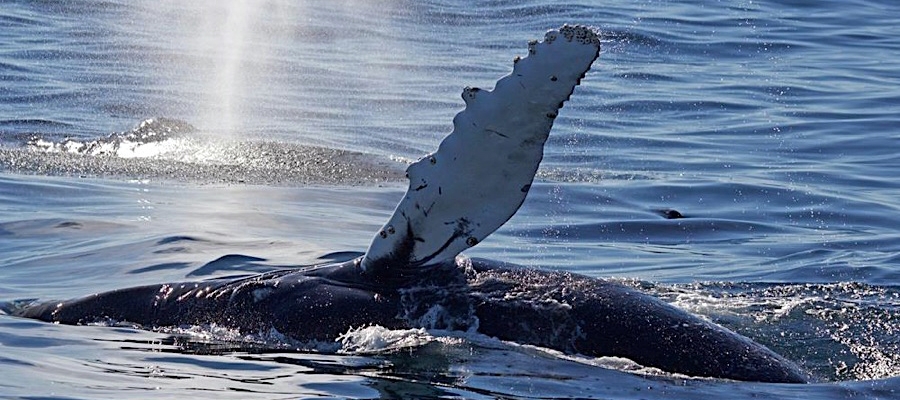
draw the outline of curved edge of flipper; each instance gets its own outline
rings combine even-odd
[[[543,42],[531,41],[528,46],[528,57],[515,59],[512,73],[500,79],[492,91],[466,87],[462,94],[466,107],[453,119],[454,129],[443,141],[437,151],[412,164],[407,170],[409,188],[389,220],[374,238],[361,262],[364,271],[375,275],[390,274],[391,270],[425,267],[451,260],[462,251],[479,243],[506,222],[518,209],[527,195],[543,154],[543,147],[559,111],[599,55],[600,40],[597,32],[591,27],[566,25],[556,30],[547,31]]]

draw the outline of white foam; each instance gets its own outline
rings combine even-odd
[[[376,353],[417,347],[439,339],[429,333],[423,328],[393,330],[377,325],[356,328],[351,328],[335,340],[341,344],[340,353]]]

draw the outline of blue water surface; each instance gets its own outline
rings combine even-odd
[[[521,210],[501,230],[465,254],[612,279],[634,286],[766,344],[811,372],[817,384],[779,385],[700,380],[637,368],[616,360],[586,359],[450,331],[397,333],[415,344],[369,352],[309,353],[275,337],[247,337],[213,326],[153,333],[126,326],[59,326],[0,315],[0,397],[23,398],[618,398],[895,398],[900,395],[900,98],[900,4],[890,0],[796,1],[402,1],[377,2],[215,1],[138,3],[119,0],[49,1],[10,0],[0,5],[0,302],[68,298],[135,285],[206,278],[349,257],[364,250],[405,190],[405,165],[434,150],[463,104],[459,94],[465,85],[486,88],[511,70],[513,56],[525,54],[527,41],[565,23],[589,24],[603,32],[602,54],[556,120],[535,185]],[[673,209],[686,218],[667,219]]]

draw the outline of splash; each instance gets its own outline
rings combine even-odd
[[[300,341],[291,338],[272,328],[250,333],[242,332],[222,325],[212,324],[187,325],[172,327],[160,327],[153,330],[170,336],[170,340],[181,348],[181,352],[201,354],[226,354],[234,352],[264,352],[277,350],[322,353],[335,353],[340,349],[337,343],[316,340]]]
[[[389,352],[407,348],[414,348],[432,342],[448,338],[433,336],[422,328],[393,330],[376,325],[358,328],[352,328],[336,339],[341,345],[340,353],[359,353],[363,354]]]
[[[103,138],[87,140],[66,139],[59,141],[38,137],[31,138],[22,148],[0,149],[0,170],[47,175],[71,175],[134,179],[159,179],[206,183],[292,184],[336,184],[365,185],[399,181],[402,177],[402,164],[358,152],[286,143],[252,140],[231,140],[200,132],[187,122],[171,118],[155,118],[143,121],[131,131],[115,133]]]
[[[39,137],[33,137],[26,143],[26,147],[35,150],[53,153],[74,153],[95,156],[112,156],[124,158],[143,158],[154,157],[193,149],[191,134],[196,132],[195,128],[187,122],[169,118],[152,118],[143,121],[131,131],[112,134],[105,138],[83,141],[67,138],[59,142],[55,142]]]
[[[667,288],[659,286],[651,289],[660,297],[667,298],[680,308],[707,316],[716,322],[756,339],[773,338],[767,345],[798,360],[805,360],[803,366],[821,379],[832,381],[882,379],[896,376],[900,368],[900,329],[897,324],[897,312],[900,308],[900,290],[895,287],[874,286],[855,282],[840,282],[820,284],[709,283],[698,283]]]

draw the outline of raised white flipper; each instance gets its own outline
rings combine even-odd
[[[516,58],[512,73],[500,79],[493,91],[466,87],[462,95],[467,107],[454,118],[454,129],[443,141],[436,152],[412,164],[407,170],[410,186],[391,218],[374,238],[360,266],[367,272],[381,275],[396,270],[434,265],[453,258],[462,251],[477,244],[507,221],[517,210],[525,199],[543,155],[543,147],[558,112],[598,55],[600,46],[598,34],[589,27],[567,25],[547,32],[543,42],[531,41],[528,47],[529,55],[523,59]]]

